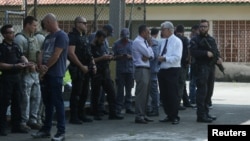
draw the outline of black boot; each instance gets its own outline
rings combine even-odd
[[[4,129],[0,129],[0,136],[7,136],[8,134],[6,130]]]
[[[213,121],[212,119],[205,116],[203,117],[197,117],[197,122],[210,123]]]
[[[82,124],[82,121],[78,118],[77,113],[75,110],[70,110],[70,118],[69,123],[74,124]]]

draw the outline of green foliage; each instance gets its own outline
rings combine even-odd
[[[68,70],[66,71],[63,81],[64,79],[64,84],[69,83],[67,82],[71,82],[71,78]]]

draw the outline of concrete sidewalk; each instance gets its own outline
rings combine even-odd
[[[144,125],[134,123],[134,115],[124,114],[125,118],[124,120],[108,120],[108,116],[104,116],[102,121],[95,121],[92,123],[85,123],[81,125],[75,125],[69,124],[67,119],[66,140],[69,141],[136,141],[203,141],[207,140],[207,123],[196,123],[196,110],[189,108],[187,110],[181,111],[179,113],[181,119],[180,124],[176,125],[172,125],[171,123],[160,123],[159,120],[165,117],[161,107],[161,112],[159,117],[153,117],[154,122]],[[250,84],[246,83],[228,83],[216,82],[215,87],[213,99],[213,108],[210,113],[217,116],[217,120],[210,124],[236,125],[243,124],[250,124],[250,94],[249,96],[250,88]],[[42,141],[51,140],[49,139],[34,139],[29,135],[37,131],[33,130],[28,134],[10,134],[6,137],[0,137],[0,140],[19,141],[28,141],[35,140]],[[52,136],[56,131],[55,125],[52,130]]]

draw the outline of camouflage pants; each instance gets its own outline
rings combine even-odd
[[[21,115],[22,119],[21,122],[22,124],[26,124],[27,122],[32,123],[37,123],[37,120],[38,112],[41,100],[41,93],[40,88],[39,77],[37,72],[32,72],[30,73],[24,73],[22,76],[22,84],[23,92],[21,98]]]

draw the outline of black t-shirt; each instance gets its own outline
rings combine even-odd
[[[89,37],[85,34],[84,34],[81,36],[79,32],[74,28],[73,27],[73,31],[68,34],[69,38],[69,45],[71,46],[75,46],[75,53],[78,58],[82,64],[87,65],[89,65],[91,63],[92,59],[92,55],[90,46],[88,38]],[[71,63],[73,65],[74,65],[72,61]]]

